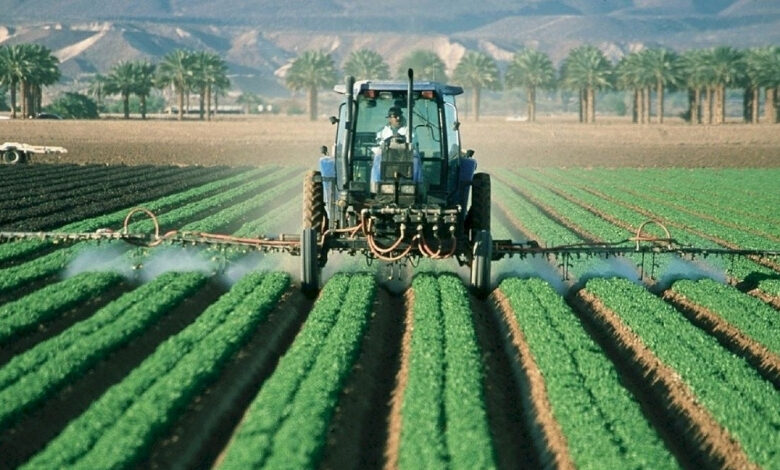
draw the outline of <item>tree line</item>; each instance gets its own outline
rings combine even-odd
[[[230,88],[230,82],[227,76],[228,68],[226,62],[216,53],[205,51],[190,51],[178,49],[165,55],[160,62],[155,64],[145,60],[121,61],[113,65],[107,75],[97,74],[90,84],[89,93],[96,97],[98,106],[105,95],[118,95],[122,98],[124,118],[129,118],[129,100],[132,95],[139,97],[142,117],[146,119],[146,100],[154,88],[163,89],[171,87],[177,96],[179,120],[183,118],[185,106],[185,95],[188,101],[190,93],[196,93],[199,97],[199,119],[211,119],[212,100]],[[57,59],[48,48],[35,44],[18,44],[0,47],[0,83],[10,90],[12,118],[17,118],[17,89],[21,97],[21,115],[27,117],[35,116],[41,109],[41,87],[56,83],[60,77]]]
[[[443,60],[433,51],[415,50],[403,58],[395,75],[403,79],[406,69],[413,68],[419,80],[454,81],[470,90],[474,117],[478,120],[482,90],[522,89],[526,92],[528,121],[536,121],[537,91],[570,90],[578,96],[580,122],[595,122],[597,92],[611,89],[629,92],[631,97],[633,121],[642,124],[651,122],[651,96],[655,95],[655,120],[662,124],[664,116],[664,98],[669,91],[687,91],[689,104],[686,117],[691,123],[718,124],[725,121],[726,89],[743,89],[743,117],[748,122],[778,122],[778,88],[780,84],[780,47],[770,46],[740,50],[727,46],[691,50],[681,53],[663,48],[651,48],[629,53],[616,63],[611,62],[602,51],[589,44],[572,49],[557,69],[547,54],[531,48],[524,48],[515,53],[502,74],[496,61],[485,53],[467,50],[449,78]],[[210,120],[213,101],[230,88],[226,62],[214,52],[178,50],[167,53],[157,65],[146,61],[119,61],[107,75],[96,75],[90,86],[90,92],[100,101],[104,95],[121,95],[124,116],[129,118],[129,97],[134,94],[140,99],[142,118],[146,116],[145,103],[152,90],[172,87],[177,97],[178,116],[181,120],[191,93],[199,95],[199,116]],[[10,90],[12,116],[16,117],[18,90],[22,116],[32,116],[41,109],[41,88],[57,82],[60,77],[57,58],[46,47],[35,44],[0,46],[0,83]],[[338,81],[339,71],[332,55],[323,51],[311,50],[304,52],[291,63],[285,77],[286,86],[293,91],[306,91],[310,119],[317,117],[318,91],[332,87]],[[380,54],[367,48],[351,52],[344,62],[343,72],[359,79],[391,79],[390,67]],[[763,90],[764,118],[758,115]]]

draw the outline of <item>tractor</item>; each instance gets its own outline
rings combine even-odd
[[[470,286],[477,295],[486,295],[489,289],[493,242],[490,233],[491,201],[490,175],[478,172],[474,152],[461,147],[458,114],[454,97],[464,92],[462,87],[427,81],[414,81],[413,71],[409,68],[407,81],[355,81],[351,76],[334,90],[344,96],[338,115],[329,118],[336,128],[333,150],[323,147],[318,170],[307,172],[304,181],[302,234],[300,247],[302,259],[302,286],[305,291],[315,292],[319,289],[321,268],[327,263],[329,252],[363,253],[367,258],[393,263],[422,258],[442,259],[452,258],[471,269]],[[401,110],[406,119],[403,128],[406,132],[384,137],[380,134],[391,109]]]

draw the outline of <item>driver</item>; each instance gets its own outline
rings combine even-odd
[[[405,121],[401,109],[397,105],[389,108],[386,118],[387,118],[387,123],[377,134],[377,142],[381,143],[392,137],[401,138],[405,138],[407,134],[407,128],[405,125]]]

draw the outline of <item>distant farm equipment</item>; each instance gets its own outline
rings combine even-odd
[[[33,154],[55,154],[68,153],[64,147],[56,146],[32,145],[24,143],[10,142],[5,142],[0,147],[0,164],[20,164],[29,162]]]

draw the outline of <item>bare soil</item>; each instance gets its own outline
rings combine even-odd
[[[557,118],[534,123],[510,121],[495,117],[486,117],[477,122],[465,119],[461,127],[463,148],[474,149],[481,165],[489,167],[514,166],[550,167],[780,167],[780,133],[777,125],[751,125],[734,123],[717,126],[692,126],[677,120],[661,125],[636,125],[621,119],[604,120],[588,125]],[[65,155],[36,156],[33,161],[51,163],[55,162],[125,164],[153,164],[256,165],[272,163],[312,166],[317,160],[321,146],[333,146],[334,128],[325,118],[312,122],[301,116],[260,116],[212,121],[131,120],[61,121],[12,120],[0,121],[0,141],[15,141],[38,145],[58,145],[69,149]]]

